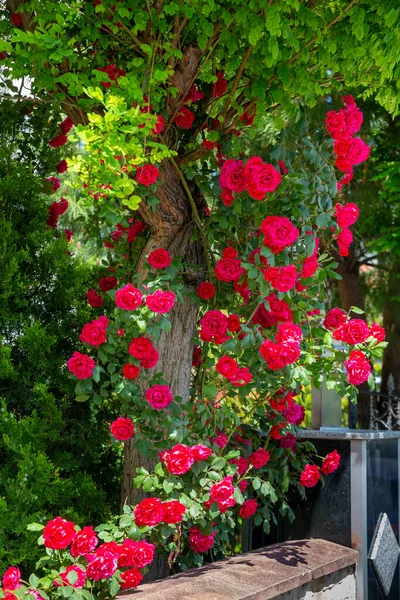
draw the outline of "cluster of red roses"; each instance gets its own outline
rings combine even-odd
[[[325,327],[333,332],[333,337],[338,341],[344,342],[350,345],[357,345],[362,344],[368,340],[373,338],[379,342],[383,342],[385,338],[385,330],[375,322],[370,328],[365,321],[361,319],[348,319],[347,313],[339,308],[335,308],[327,313],[323,323]],[[371,373],[371,366],[363,351],[359,350],[352,350],[348,359],[344,361],[349,382],[354,385],[359,385],[368,379]]]
[[[339,233],[335,236],[339,247],[339,252],[341,256],[348,256],[349,252],[349,247],[353,240],[353,236],[349,228],[352,225],[357,221],[359,214],[358,206],[354,203],[348,203],[343,206],[339,203],[335,205],[335,215],[339,229]]]
[[[58,222],[58,217],[65,213],[69,206],[68,202],[65,198],[61,198],[60,201],[54,201],[51,205],[48,212],[47,224],[51,229],[56,229]],[[70,230],[65,230],[68,231]]]
[[[329,111],[326,116],[326,126],[328,131],[334,140],[334,152],[336,157],[335,164],[337,168],[346,174],[338,184],[339,191],[344,184],[349,183],[353,176],[353,166],[362,163],[369,157],[370,152],[370,148],[360,137],[353,137],[354,134],[359,131],[363,121],[363,114],[357,106],[353,97],[349,95],[342,98],[346,108],[338,111]]]
[[[66,144],[68,140],[67,136],[70,131],[74,125],[73,121],[68,117],[59,125],[60,131],[56,137],[49,141],[49,145],[53,148],[59,148]]]
[[[204,99],[205,95],[203,91],[198,89],[197,84],[192,84],[183,102],[183,106],[182,107],[174,119],[174,124],[185,129],[189,129],[192,127],[195,117],[195,113],[188,108],[188,106],[192,106],[197,102]],[[217,80],[211,87],[211,98],[214,99],[221,97],[226,91],[228,82],[224,77],[224,73],[220,72],[217,75]],[[218,144],[212,143],[210,150]]]
[[[231,383],[235,386],[240,387],[244,386],[251,382],[252,378],[252,374],[247,367],[240,368],[236,360],[231,357],[227,356],[223,356],[218,359],[216,366],[216,370],[222,375]]]
[[[106,73],[110,80],[104,82],[104,81],[99,82],[106,88],[110,88],[113,82],[117,84],[119,78],[126,75],[126,71],[120,69],[114,64],[110,64],[105,67],[100,67],[96,69],[101,72]]]
[[[309,488],[313,487],[317,484],[320,479],[320,475],[321,471],[324,475],[332,474],[338,467],[340,463],[340,456],[336,449],[325,457],[320,470],[318,466],[309,464],[306,465],[300,477],[300,485]]]
[[[264,199],[267,193],[274,192],[282,180],[281,173],[270,164],[264,163],[260,156],[254,156],[249,159],[244,166],[242,160],[229,159],[223,163],[219,179],[219,183],[222,191],[222,201],[226,206],[230,206],[234,200],[236,195],[242,192],[247,191],[251,198],[260,201]]]

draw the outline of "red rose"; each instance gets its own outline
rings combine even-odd
[[[59,178],[51,176],[52,177],[45,178],[44,191],[45,193],[50,195],[56,192],[60,187],[61,183]]]
[[[146,304],[151,311],[155,313],[163,314],[169,312],[173,308],[176,297],[174,293],[170,291],[165,291],[157,290],[152,294],[147,296],[145,300]]]
[[[84,556],[93,551],[96,547],[98,543],[98,538],[92,526],[85,526],[81,530],[77,532],[71,546],[71,554],[75,557],[80,556]]]
[[[176,500],[171,500],[163,503],[163,522],[169,524],[173,524],[180,523],[186,511],[186,506]]]
[[[240,160],[229,159],[223,164],[219,178],[219,183],[223,191],[226,190],[237,193],[243,192],[247,187],[247,182],[244,171],[242,161]]]
[[[224,205],[230,207],[234,200],[234,197],[232,191],[227,189],[223,189],[222,191],[221,198]]]
[[[154,165],[150,164],[145,164],[137,169],[135,180],[139,183],[145,186],[149,186],[155,183],[160,175],[158,168]]]
[[[87,577],[96,581],[110,578],[115,572],[117,568],[118,554],[110,550],[102,549],[101,545],[95,552],[86,556],[88,563],[86,571]]]
[[[302,330],[299,326],[293,323],[286,323],[284,324],[280,324],[277,331],[276,342],[280,343],[291,342],[296,343],[300,343],[303,337]]]
[[[84,325],[81,332],[80,339],[82,343],[86,343],[92,346],[97,347],[103,344],[107,341],[107,335],[105,327],[100,324],[93,322]]]
[[[279,425],[280,426],[276,425],[272,426],[270,432],[270,438],[275,440],[279,440],[286,436],[285,430],[286,424],[287,423],[283,423]]]
[[[340,463],[340,456],[337,451],[338,450],[334,450],[334,451],[328,454],[324,459],[321,468],[322,474],[327,475],[334,472],[338,467]]]
[[[286,409],[283,414],[288,423],[297,425],[301,425],[304,420],[305,414],[305,408],[297,403],[292,403],[291,406]]]
[[[128,284],[119,290],[117,290],[115,300],[117,307],[126,310],[134,310],[141,305],[143,297],[141,291],[137,288],[134,287],[130,284]]]
[[[95,308],[97,308],[103,306],[104,302],[101,296],[92,288],[88,290],[86,294],[89,305]]]
[[[267,311],[264,304],[260,304],[256,311],[252,320],[252,323],[261,325],[261,327],[266,328],[270,327],[280,322],[291,322],[293,317],[289,305],[283,300],[279,300],[276,294],[271,294],[264,299],[268,302],[271,310]]]
[[[248,468],[248,460],[244,457],[240,457],[229,460],[229,464],[234,464],[238,467],[237,472],[237,473],[239,477],[243,475],[246,471]]]
[[[67,135],[74,125],[74,122],[68,117],[66,117],[62,123],[59,125],[60,129],[64,135]]]
[[[238,252],[235,248],[228,246],[222,252],[222,256],[223,258],[227,258],[236,259],[238,256]]]
[[[276,254],[282,251],[287,247],[292,245],[299,238],[299,232],[286,217],[269,216],[262,221],[260,229],[264,236],[264,245],[272,250],[272,252]]]
[[[349,134],[353,134],[359,131],[361,127],[363,120],[363,115],[361,111],[357,108],[355,104],[351,106],[350,105],[346,107],[345,112],[345,118],[346,128]]]
[[[179,127],[181,127],[187,130],[191,128],[193,124],[195,116],[193,112],[188,109],[187,107],[183,107],[175,118],[174,123]]]
[[[19,568],[11,566],[5,572],[3,576],[2,583],[5,590],[13,591],[21,587],[20,581],[21,575]]]
[[[327,313],[325,318],[323,322],[324,327],[330,330],[336,329],[342,325],[347,322],[347,316],[346,312],[339,308],[333,308]]]
[[[171,264],[172,258],[168,251],[163,248],[160,248],[150,253],[148,257],[148,261],[153,268],[158,269],[162,269],[166,268]]]
[[[338,226],[342,228],[348,227],[352,225],[357,221],[359,214],[359,210],[358,206],[354,203],[348,203],[343,206],[340,204],[336,204],[335,209],[335,216],[337,220]]]
[[[114,64],[110,64],[105,67],[97,68],[98,71],[106,73],[111,80],[117,82],[117,81],[121,76],[125,76],[126,74],[125,70],[120,69]],[[106,81],[108,82],[100,82],[104,87],[109,88],[111,85],[111,81]]]
[[[130,439],[134,434],[134,427],[132,421],[129,417],[124,418],[120,417],[110,425],[110,430],[113,436],[117,439],[121,441],[125,441]]]
[[[334,152],[337,157],[346,157],[350,149],[351,145],[351,138],[339,138],[341,139],[336,140],[334,144]]]
[[[158,351],[154,347],[149,339],[143,336],[144,337],[135,338],[131,343],[128,350],[129,354],[135,358],[139,359],[142,367],[147,368],[153,368],[157,364],[159,356]]]
[[[233,385],[237,387],[241,387],[248,384],[252,379],[252,375],[248,368],[244,367],[245,368],[239,368],[232,377],[229,378],[229,380]]]
[[[216,278],[222,281],[229,282],[238,280],[244,271],[239,260],[228,258],[222,258],[217,261],[214,271]]]
[[[214,296],[215,292],[215,287],[211,282],[205,281],[198,286],[197,291],[199,296],[202,300],[206,300],[210,299]]]
[[[193,104],[199,100],[200,100],[204,99],[205,95],[203,91],[198,89],[196,85],[192,84],[184,100],[185,103],[189,103]]]
[[[102,292],[106,292],[113,289],[118,285],[118,281],[116,277],[112,276],[107,276],[103,278],[100,278],[99,282],[99,286]]]
[[[132,564],[128,566],[133,566],[139,568],[143,568],[148,565],[152,563],[154,556],[155,547],[154,545],[143,540],[139,542],[134,542],[129,552],[129,557]]]
[[[220,357],[216,365],[216,371],[228,379],[229,379],[235,375],[239,368],[237,362],[233,358],[226,356],[222,356],[224,357]]]
[[[260,348],[260,353],[266,362],[269,369],[273,370],[277,370],[296,362],[300,355],[300,347],[295,343],[289,342],[282,344],[277,344],[267,339],[263,343]]]
[[[258,469],[259,468],[261,468],[267,464],[270,459],[270,453],[266,450],[265,450],[261,448],[256,451],[249,457],[249,461],[251,465]]]
[[[228,330],[231,332],[235,332],[235,333],[239,332],[241,328],[241,324],[239,316],[235,314],[232,314],[228,316]]]
[[[133,364],[128,363],[124,365],[122,369],[123,375],[126,379],[136,379],[138,376],[140,372],[140,368],[137,366]]]
[[[305,279],[312,277],[317,270],[319,266],[318,260],[313,257],[309,257],[304,260],[300,276]]]
[[[146,390],[145,395],[146,399],[152,407],[157,410],[160,410],[169,406],[173,400],[172,392],[168,386],[156,384],[152,387]]]
[[[348,248],[352,242],[353,240],[353,236],[351,232],[348,228],[343,228],[341,232],[339,233],[337,237],[337,241],[339,248],[339,252],[341,256],[348,256]]]
[[[232,484],[233,476],[227,476],[219,482],[212,485],[210,489],[210,498],[211,502],[223,502],[229,499],[233,495],[234,491],[234,487]]]
[[[225,93],[227,89],[227,81],[224,77],[224,73],[222,72],[218,72],[217,75],[217,80],[211,87],[211,96],[213,99],[218,98],[225,94]]]
[[[67,171],[68,167],[67,161],[65,159],[61,161],[56,165],[56,169],[59,174],[62,174]]]
[[[245,519],[250,517],[254,515],[257,511],[258,505],[257,501],[253,499],[249,499],[244,502],[239,511],[240,516]]]
[[[120,579],[121,577],[121,586],[122,590],[135,588],[139,586],[143,578],[143,575],[137,569],[133,568],[128,570],[121,574]]]
[[[76,351],[75,351],[72,356],[67,362],[67,366],[70,372],[78,378],[81,379],[86,379],[92,376],[93,371],[95,367],[95,361],[89,356]]]
[[[239,484],[239,488],[242,493],[244,493],[246,490],[249,484],[249,482],[245,480],[242,480]]]
[[[191,448],[182,444],[178,444],[174,446],[170,451],[166,451],[163,455],[162,461],[166,466],[169,473],[177,475],[182,475],[188,472],[192,466],[194,461],[194,457]]]
[[[293,404],[293,397],[292,393],[285,389],[280,389],[276,394],[270,401],[270,404],[273,409],[281,412],[285,410]]]
[[[61,133],[60,132],[57,136],[49,141],[49,146],[56,149],[61,147],[65,145],[68,141],[68,140],[67,136]],[[61,173],[65,171],[57,171]]]
[[[203,341],[211,342],[212,341],[216,344],[223,344],[228,338],[226,334],[227,333],[228,317],[218,310],[210,310],[201,318],[200,323],[201,328],[199,333],[200,337]]]
[[[300,484],[304,487],[310,488],[315,486],[318,482],[320,478],[320,473],[318,467],[313,465],[307,464],[304,469],[300,476]]]
[[[282,160],[278,160],[278,165],[284,175],[286,175],[288,174],[288,170],[284,161]]]
[[[245,174],[248,185],[248,192],[251,197],[256,200],[263,200],[268,192],[274,192],[283,179],[280,172],[274,168],[272,164],[267,164],[263,162],[261,158],[256,156],[249,159],[246,164],[245,169]]]
[[[383,342],[385,339],[386,333],[384,328],[380,326],[375,322],[374,322],[370,328],[370,335],[380,342]]]
[[[364,320],[360,319],[352,319],[340,327],[340,339],[345,342],[349,344],[359,344],[363,342],[368,338],[370,334],[370,330],[367,324]],[[334,335],[335,338],[335,332]]]
[[[146,498],[138,504],[134,510],[135,523],[138,527],[149,526],[154,526],[161,522],[163,518],[163,509],[162,504],[160,499],[156,498]]]
[[[212,450],[206,446],[202,444],[200,444],[191,447],[192,454],[194,459],[194,461],[204,460],[208,458],[212,455]]]
[[[11,17],[11,23],[17,27],[23,26],[22,25],[22,17],[20,13],[12,13],[10,19]]]
[[[279,446],[285,449],[290,449],[293,453],[294,451],[297,439],[294,435],[289,432],[280,440]]]
[[[189,543],[191,548],[196,552],[204,553],[208,551],[214,544],[214,540],[216,533],[214,529],[211,535],[203,535],[200,531],[196,526],[192,526],[189,532]]]
[[[347,155],[348,159],[352,165],[359,164],[367,160],[370,154],[370,148],[361,138],[355,137],[357,138],[352,138],[351,146]]]
[[[330,134],[334,139],[338,139],[346,135],[346,130],[345,113],[343,110],[335,111],[327,111],[326,118],[326,125],[327,129]]]
[[[213,149],[217,146],[217,142],[213,142],[209,140],[205,139],[202,140],[202,145],[204,149],[208,150],[212,150]]]
[[[350,354],[348,359],[344,361],[347,372],[348,381],[352,384],[357,386],[366,381],[367,381],[371,373],[371,366],[369,362],[363,352],[358,350],[353,350]]]
[[[70,586],[73,588],[83,588],[86,581],[86,573],[80,566],[76,565],[71,565],[66,567],[64,572],[60,572],[58,576],[62,583],[61,584],[57,578],[54,582],[55,587],[63,586]],[[77,575],[77,580],[72,584],[68,576],[71,572]]]
[[[76,533],[74,523],[67,521],[59,516],[48,522],[43,531],[44,544],[46,548],[55,549],[66,549],[71,543],[75,537]]]
[[[263,271],[265,280],[270,282],[272,286],[278,291],[283,292],[287,292],[295,286],[296,282],[297,274],[295,265],[287,265],[289,266],[275,267],[269,267]]]

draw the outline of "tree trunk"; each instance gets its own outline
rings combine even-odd
[[[142,218],[150,230],[150,236],[137,265],[137,272],[141,273],[148,254],[156,248],[164,247],[174,256],[183,257],[186,270],[184,280],[186,286],[195,288],[205,277],[205,255],[198,235],[195,241],[190,239],[196,231],[196,226],[188,199],[177,174],[169,162],[165,161],[161,169],[162,184],[156,193],[160,203],[155,214],[144,202],[140,205],[139,210]],[[155,343],[159,354],[159,360],[156,368],[163,373],[163,377],[171,388],[173,396],[181,396],[184,402],[188,402],[191,376],[193,349],[193,340],[197,327],[198,306],[186,295],[182,303],[177,302],[170,314],[172,328],[168,334],[162,333],[160,340]],[[125,443],[123,478],[121,501],[134,506],[145,497],[144,491],[133,488],[133,478],[136,474],[136,468],[141,466],[150,471],[154,468],[154,461],[135,450],[134,439]],[[168,567],[165,561],[158,557],[153,561],[147,579],[156,579],[168,576]],[[188,183],[198,209],[203,212],[206,204],[198,189],[193,186],[192,181]],[[143,380],[143,391],[147,386]]]
[[[388,344],[384,351],[383,358],[381,391],[384,395],[389,391],[387,386],[389,375],[393,375],[395,383],[395,394],[400,396],[400,265],[398,260],[395,260],[388,278],[388,284],[387,299],[383,315],[383,325],[386,331]]]
[[[364,309],[364,300],[361,292],[360,281],[360,263],[356,260],[354,252],[354,247],[352,246],[348,257],[344,258],[338,256],[336,257],[339,263],[337,270],[343,279],[339,281],[339,291],[342,309],[349,311],[352,305]],[[357,401],[356,414],[354,414],[353,405],[349,405],[349,427],[354,428],[357,422],[359,429],[369,429],[369,387],[367,382],[358,386],[358,396]],[[353,313],[353,317],[357,318],[360,316]]]

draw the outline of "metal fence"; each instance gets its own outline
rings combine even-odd
[[[400,430],[400,396],[394,395],[395,387],[395,381],[393,375],[389,375],[387,383],[387,394],[382,394],[378,392],[370,392],[370,422],[369,429],[376,430]]]

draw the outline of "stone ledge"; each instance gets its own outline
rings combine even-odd
[[[216,562],[205,567],[184,572],[169,578],[140,586],[134,593],[123,593],[123,600],[187,600],[269,600],[312,581],[356,564],[358,559],[358,553],[354,550],[320,539],[290,541],[262,548],[227,560]]]

